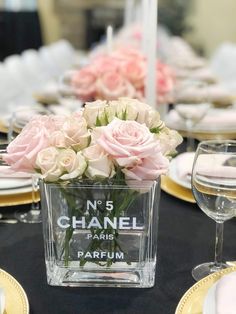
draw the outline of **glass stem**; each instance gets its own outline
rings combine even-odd
[[[222,223],[216,222],[216,234],[215,251],[215,262],[214,260],[215,267],[220,267],[222,263],[222,259],[223,241],[223,237],[224,223]]]
[[[191,120],[189,118],[187,121],[186,119],[186,123],[187,137],[187,151],[190,152],[194,151],[194,147],[195,141],[193,137],[192,136],[192,132],[193,124]]]
[[[32,178],[32,200],[31,211],[33,215],[38,215],[40,211],[38,199],[37,201],[38,182],[38,178],[35,178],[37,177],[33,175]]]

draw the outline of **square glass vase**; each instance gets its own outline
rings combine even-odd
[[[40,186],[46,266],[48,284],[55,286],[92,286],[129,287],[146,288],[154,286],[155,280],[158,224],[158,212],[160,193],[160,180],[154,181],[129,181],[128,183],[109,180],[100,182],[82,180],[64,183],[48,183],[41,181]]]

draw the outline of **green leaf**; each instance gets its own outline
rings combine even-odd
[[[98,115],[96,118],[96,124],[95,122],[96,127],[102,126],[102,125],[101,121]]]
[[[122,112],[121,120],[127,120],[127,108],[123,111]]]
[[[153,127],[155,128],[151,128],[150,131],[151,133],[158,134],[161,132],[161,128],[157,127]]]
[[[107,112],[105,112],[104,115],[105,125],[108,125],[109,123]]]

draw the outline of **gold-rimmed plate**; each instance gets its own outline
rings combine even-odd
[[[56,104],[58,103],[58,95],[54,95],[54,94],[51,95],[47,93],[34,93],[33,96],[36,101],[41,104],[47,105]]]
[[[200,141],[205,140],[219,140],[236,139],[236,128],[233,130],[209,132],[203,131],[201,132],[191,131],[191,137],[195,138]],[[183,137],[187,137],[190,135],[184,130],[179,129],[178,131]]]
[[[28,204],[32,203],[32,192],[27,192],[29,193],[22,193],[10,195],[0,195],[0,207],[13,206]],[[39,193],[36,198],[36,202],[40,200]]]
[[[4,133],[7,134],[8,132],[8,128],[1,119],[0,121],[0,133]]]
[[[175,314],[202,314],[204,301],[208,291],[221,277],[232,272],[236,271],[236,266],[228,268],[210,275],[204,278],[195,284],[184,294],[179,303],[176,309]]]
[[[183,187],[173,181],[167,176],[162,176],[161,181],[161,189],[167,193],[175,197],[188,202],[192,203],[196,203],[191,190]]]
[[[26,293],[22,287],[16,279],[5,271],[1,269],[0,270],[0,287],[4,290],[5,300],[5,309],[3,313],[6,314],[29,314],[29,305]]]

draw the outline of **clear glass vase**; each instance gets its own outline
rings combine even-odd
[[[156,257],[157,249],[158,216],[160,181],[145,181],[139,182],[129,181],[129,187],[124,181],[120,182],[109,180],[101,182],[88,181],[72,182],[65,184],[54,184],[41,181],[40,186],[43,222],[43,227],[45,247],[45,254],[48,284],[58,286],[99,286],[122,287],[137,287],[144,288],[153,287],[155,280]]]

